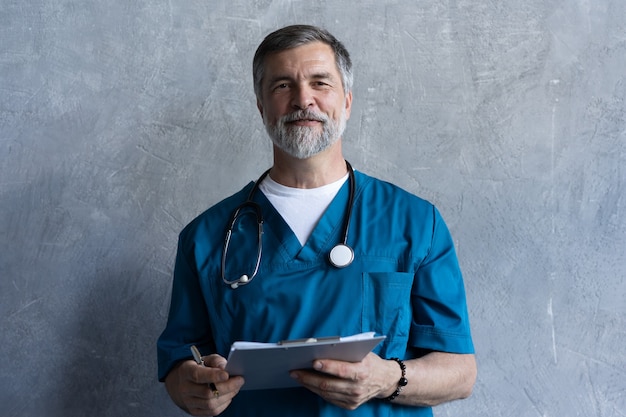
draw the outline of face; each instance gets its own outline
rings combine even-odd
[[[316,42],[270,55],[266,58],[262,90],[262,96],[257,103],[269,135],[277,148],[298,159],[305,159],[324,151],[337,142],[343,133],[347,121],[350,115],[352,97],[351,93],[345,94],[340,74],[335,63],[334,54],[331,47],[321,42]]]

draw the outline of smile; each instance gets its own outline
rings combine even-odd
[[[313,127],[318,126],[324,122],[322,120],[305,118],[307,119],[297,119],[289,121],[286,123],[289,125],[301,127]]]

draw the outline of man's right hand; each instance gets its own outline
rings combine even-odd
[[[227,360],[221,356],[214,354],[203,358],[205,366],[198,365],[194,360],[182,361],[171,370],[165,380],[166,389],[175,404],[190,414],[196,416],[217,416],[227,408],[244,383],[243,377],[239,376],[232,377],[224,370]]]

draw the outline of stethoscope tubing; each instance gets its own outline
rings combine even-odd
[[[257,275],[259,269],[262,256],[263,217],[261,208],[259,204],[252,200],[261,183],[269,173],[271,169],[267,169],[259,178],[255,183],[249,193],[245,202],[243,203],[234,210],[230,218],[225,236],[221,262],[221,277],[224,283],[234,289],[247,284]],[[247,208],[251,208],[255,215],[257,220],[258,230],[257,258],[253,272],[249,275],[245,274],[234,280],[228,280],[225,273],[226,267],[226,259],[233,230],[237,221],[241,215],[248,214],[242,211]],[[347,212],[344,217],[343,232],[343,240],[332,249],[329,255],[329,262],[334,266],[338,268],[342,268],[351,264],[354,257],[354,252],[347,243],[348,237],[348,233],[354,204],[356,183],[353,168],[349,162],[345,161],[349,176],[349,195],[348,199]]]

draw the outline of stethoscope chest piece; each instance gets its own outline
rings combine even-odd
[[[329,254],[329,260],[332,265],[338,268],[342,268],[347,266],[351,264],[354,258],[354,253],[352,249],[348,245],[342,244],[338,244],[333,247]]]
[[[221,276],[224,283],[234,289],[246,285],[252,281],[258,273],[261,261],[262,251],[263,219],[260,205],[252,200],[254,194],[265,177],[270,173],[269,168],[256,182],[252,188],[245,202],[235,209],[231,217],[226,234],[222,253],[221,264]],[[251,214],[255,216],[258,224],[257,239],[257,256],[252,274],[244,274],[233,280],[227,278],[226,273],[226,260],[232,234],[236,224],[241,216]],[[356,186],[354,172],[350,164],[346,161],[349,177],[349,192],[347,212],[344,219],[343,236],[343,242],[338,244],[333,247],[329,254],[329,261],[335,268],[342,268],[346,267],[352,263],[354,258],[354,251],[347,245],[350,220],[354,201],[354,195]]]

